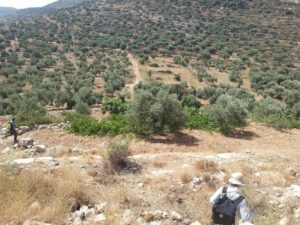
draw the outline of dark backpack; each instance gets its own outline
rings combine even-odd
[[[238,205],[243,201],[244,197],[242,196],[238,197],[237,199],[233,201],[228,198],[227,195],[227,187],[223,187],[222,193],[218,198],[213,206],[212,211],[212,218],[213,224],[228,225],[233,225],[235,222],[235,215],[237,208]]]

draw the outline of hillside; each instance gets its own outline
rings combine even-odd
[[[98,66],[100,54],[117,54],[121,50],[135,54],[139,59],[141,63],[146,65],[143,77],[147,77],[153,70],[158,79],[180,83],[173,78],[178,73],[178,79],[188,73],[197,80],[192,84],[196,88],[223,84],[235,87],[242,87],[255,94],[273,97],[277,99],[284,99],[289,91],[299,93],[299,38],[300,6],[276,1],[245,1],[239,0],[234,3],[214,1],[150,1],[88,1],[77,7],[38,18],[34,18],[1,26],[1,35],[4,44],[1,48],[2,63],[0,73],[1,85],[7,87],[5,93],[1,94],[5,99],[13,94],[31,90],[35,92],[46,86],[56,92],[67,86],[75,90],[66,75],[70,72],[83,73],[89,74],[89,82],[82,84],[99,92],[113,92],[122,90],[127,82],[131,82],[130,76],[128,72],[118,78],[119,84],[105,77],[105,69]],[[167,57],[171,60],[166,64],[162,63],[157,70],[151,68],[156,56]],[[52,99],[38,101],[48,104],[54,101],[58,104],[57,96]],[[181,69],[172,69],[175,64],[188,72],[181,73]],[[101,87],[97,88],[94,80],[101,80]],[[85,78],[79,82],[85,82]],[[288,85],[292,81],[294,85]],[[26,29],[26,33],[21,32]]]
[[[29,17],[42,15],[44,14],[56,12],[57,10],[69,8],[73,7],[79,4],[85,0],[59,0],[57,1],[42,7],[36,7],[28,8],[17,10],[11,11],[5,15],[5,19],[8,20],[12,20],[24,18]]]
[[[16,11],[17,9],[10,7],[0,7],[0,18],[10,14]]]
[[[211,208],[208,199],[219,186],[226,184],[231,173],[242,171],[246,185],[242,190],[251,209],[256,212],[255,225],[300,225],[300,169],[299,165],[300,101],[300,6],[296,1],[264,0],[88,0],[81,2],[64,0],[43,8],[29,10],[25,17],[0,23],[0,224],[47,225],[88,225],[92,224],[119,225],[211,225]],[[13,116],[17,120],[18,143],[13,143],[13,137],[9,135],[9,122]]]

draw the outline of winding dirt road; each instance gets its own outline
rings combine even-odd
[[[138,61],[132,56],[133,55],[129,53],[128,56],[128,58],[132,64],[133,68],[133,71],[136,77],[135,82],[131,84],[127,84],[126,86],[127,86],[131,94],[132,99],[134,95],[134,88],[141,80],[142,82],[142,77],[140,73],[139,68]]]

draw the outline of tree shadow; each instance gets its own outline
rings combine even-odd
[[[256,133],[252,131],[239,130],[235,130],[233,131],[227,135],[225,136],[236,139],[249,140],[253,140],[255,138],[261,137],[260,136],[256,134]]]
[[[155,136],[147,138],[146,141],[150,142],[151,143],[170,144],[175,144],[181,146],[197,146],[199,141],[201,141],[201,140],[191,135],[178,131],[179,132],[164,134]]]

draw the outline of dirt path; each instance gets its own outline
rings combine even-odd
[[[129,88],[131,95],[132,99],[134,95],[134,89],[135,85],[137,85],[141,80],[142,82],[142,77],[140,73],[139,68],[138,61],[132,56],[133,55],[129,53],[128,56],[128,58],[132,64],[133,68],[133,71],[136,77],[136,78],[135,82],[131,84],[129,84],[125,85]]]

